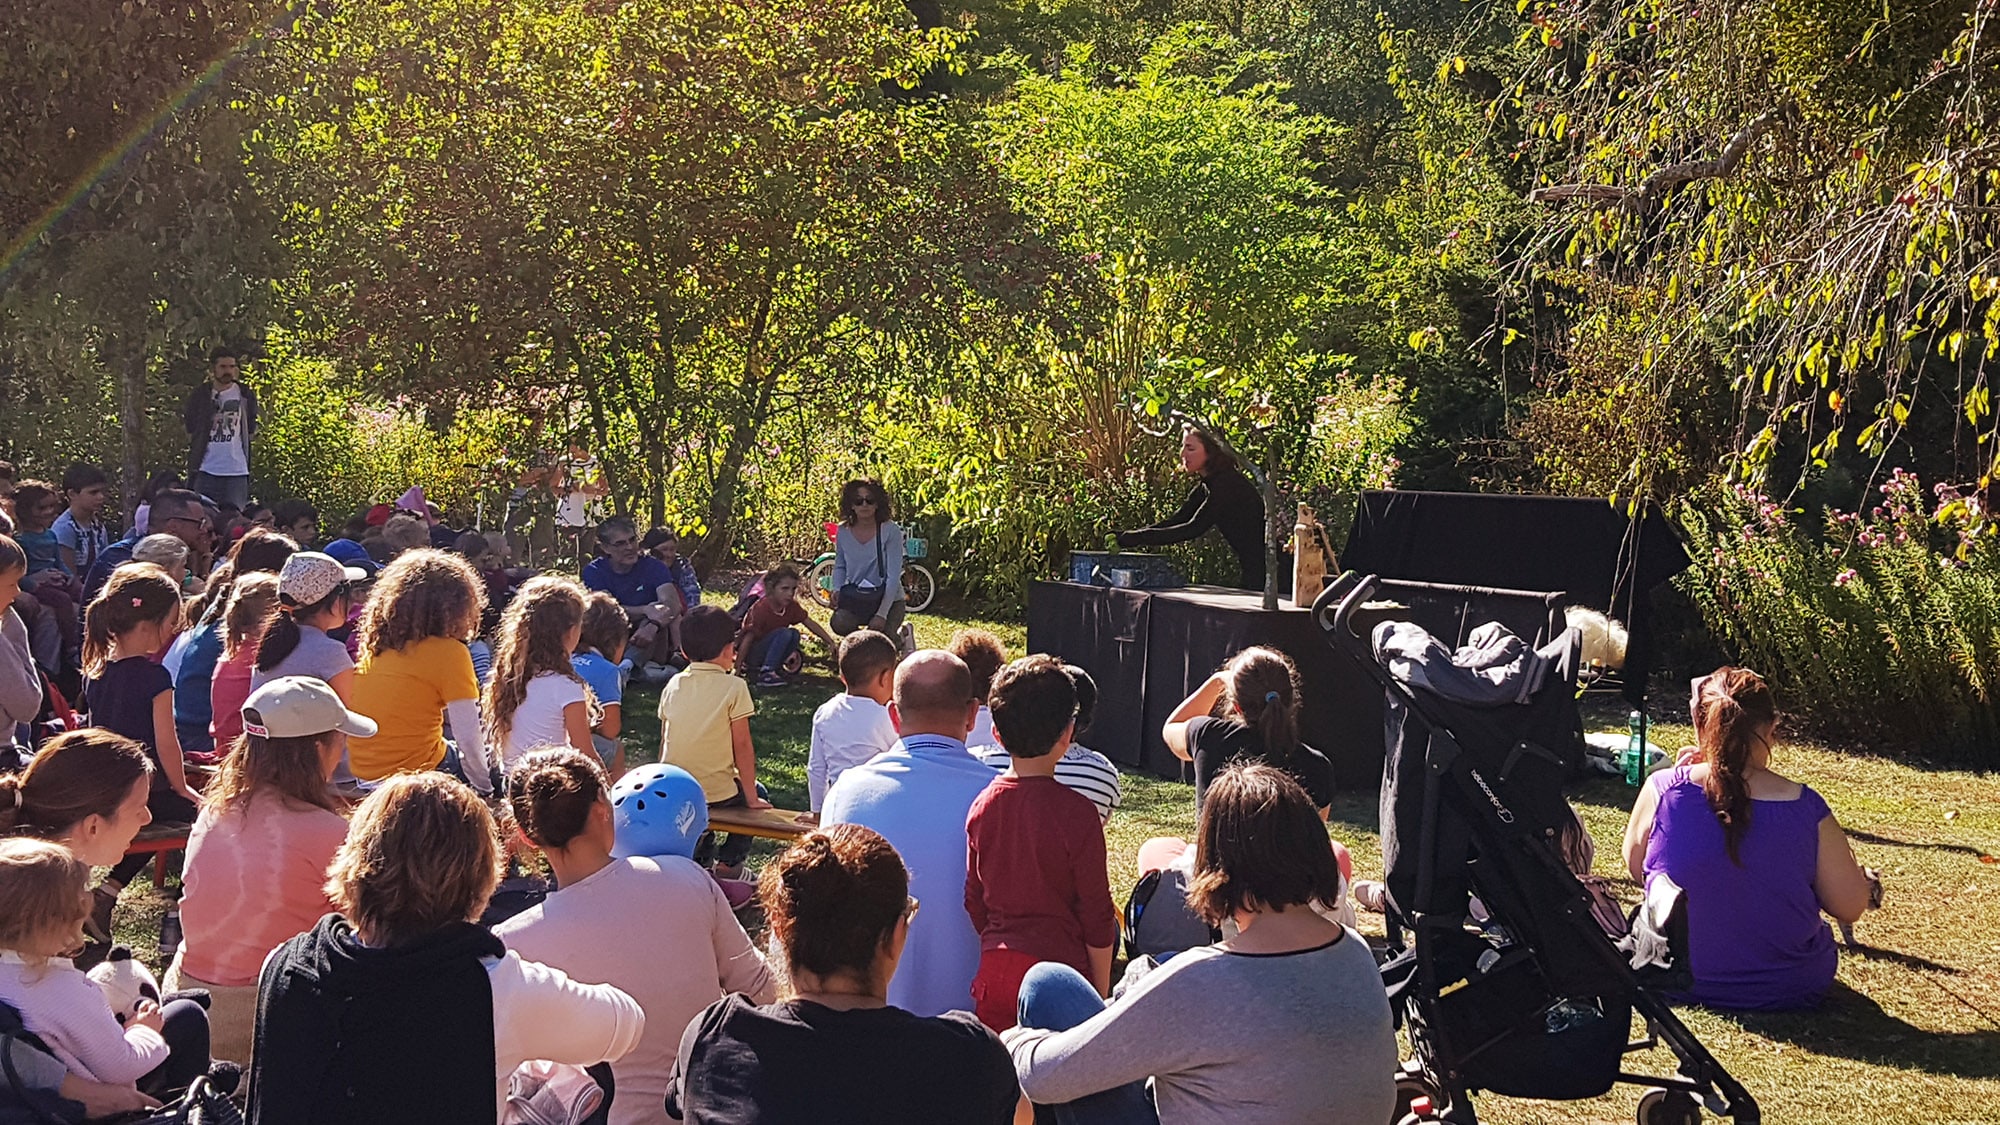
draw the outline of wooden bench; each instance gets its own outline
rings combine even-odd
[[[709,813],[709,828],[714,831],[780,840],[788,842],[797,840],[818,826],[807,813],[781,809],[751,810],[740,808],[710,808]],[[801,817],[809,818],[802,822]]]
[[[168,822],[154,822],[141,830],[127,850],[127,855],[149,854],[153,856],[153,881],[156,888],[164,888],[169,860],[173,853],[184,850],[188,842],[192,826],[186,823]]]

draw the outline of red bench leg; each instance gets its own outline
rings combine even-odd
[[[166,883],[169,858],[173,853],[173,849],[164,849],[155,853],[155,859],[153,865],[153,883],[156,890],[163,889]]]

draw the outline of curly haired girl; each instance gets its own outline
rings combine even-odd
[[[511,769],[530,748],[565,745],[592,754],[591,728],[601,717],[596,699],[573,667],[571,654],[580,640],[585,607],[585,592],[579,584],[566,578],[543,576],[526,581],[506,610],[497,631],[492,677],[484,708],[486,732],[499,749],[504,768]]]

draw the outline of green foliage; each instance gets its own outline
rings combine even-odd
[[[2000,668],[2000,546],[1972,526],[1976,505],[1941,485],[1935,506],[1926,501],[1915,475],[1898,469],[1880,488],[1881,503],[1860,514],[1828,510],[1822,515],[1790,509],[1742,486],[1718,489],[1680,511],[1696,563],[1680,583],[1735,659],[1770,676],[1786,707],[1819,733],[1889,752],[1964,758],[1991,769],[2000,716],[1994,671]]]

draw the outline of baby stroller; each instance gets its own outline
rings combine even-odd
[[[1412,624],[1384,621],[1365,642],[1350,630],[1350,616],[1372,594],[1378,580],[1347,573],[1328,586],[1312,609],[1331,645],[1354,656],[1386,691],[1386,762],[1380,802],[1389,942],[1382,974],[1400,1025],[1407,1029],[1415,1057],[1398,1076],[1400,1116],[1423,1098],[1431,1111],[1418,1119],[1469,1125],[1478,1119],[1469,1095],[1476,1090],[1523,1098],[1573,1100],[1598,1097],[1620,1081],[1649,1087],[1636,1109],[1639,1125],[1694,1125],[1703,1107],[1745,1125],[1761,1121],[1756,1103],[1694,1036],[1592,916],[1590,895],[1565,865],[1557,847],[1558,833],[1571,816],[1561,786],[1583,751],[1575,698],[1579,638],[1573,628],[1537,650],[1493,625],[1473,631],[1473,650],[1454,655]],[[1677,1076],[1647,1077],[1623,1072],[1623,1055],[1664,1043],[1679,1059]],[[1634,1009],[1647,1021],[1647,1037],[1628,1043]],[[1685,966],[1683,922],[1672,962]]]

